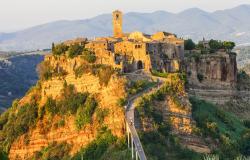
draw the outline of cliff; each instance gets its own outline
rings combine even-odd
[[[9,153],[9,159],[27,159],[28,157],[32,157],[35,152],[39,151],[53,142],[65,142],[71,145],[70,154],[76,154],[80,149],[88,144],[96,138],[98,130],[103,126],[107,126],[111,131],[114,136],[120,137],[124,137],[124,113],[123,108],[118,106],[117,103],[119,99],[124,97],[126,93],[125,90],[125,80],[114,73],[106,85],[102,84],[100,79],[96,76],[90,73],[84,73],[80,76],[75,76],[75,69],[84,64],[87,65],[85,61],[79,57],[71,59],[62,56],[60,57],[47,56],[43,63],[49,66],[51,70],[57,70],[53,74],[53,76],[47,80],[40,80],[38,86],[33,89],[24,97],[18,102],[18,107],[21,107],[26,104],[31,102],[37,95],[38,113],[42,111],[49,97],[58,100],[62,99],[62,91],[65,86],[65,84],[74,86],[76,93],[83,93],[88,92],[88,94],[94,96],[98,104],[98,109],[106,110],[109,112],[105,116],[103,122],[100,123],[98,119],[97,112],[95,111],[92,117],[92,122],[85,125],[80,131],[75,124],[76,116],[73,114],[58,115],[52,116],[46,113],[43,117],[38,120],[36,124],[28,130],[28,132],[15,139],[11,145]]]
[[[218,52],[211,54],[198,54],[194,52],[192,53],[186,53],[186,55],[184,63],[184,67],[187,74],[188,86],[188,91],[190,95],[199,97],[199,98],[207,100],[216,103],[222,104],[228,101],[235,96],[236,92],[237,78],[237,68],[236,55],[232,54],[228,54],[225,52]]]

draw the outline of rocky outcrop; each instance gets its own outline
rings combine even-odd
[[[228,54],[224,52],[217,52],[219,53],[191,56],[185,59],[185,69],[187,74],[188,82],[189,86],[192,88],[213,89],[226,89],[224,88],[230,89],[235,87],[237,80],[237,70],[236,55],[232,54]]]
[[[201,99],[207,100],[214,103],[223,104],[228,101],[232,98],[236,96],[238,93],[236,89],[237,79],[237,68],[236,55],[232,54],[228,54],[225,52],[218,52],[213,54],[195,55],[186,56],[185,61],[185,70],[187,74],[188,86],[188,92],[190,96],[195,96]]]
[[[64,70],[67,74],[63,76],[52,77],[52,79],[45,81],[41,81],[41,89],[39,107],[43,107],[43,105],[46,101],[49,95],[55,99],[59,99],[65,83],[74,85],[77,92],[88,92],[92,95],[94,95],[98,102],[98,107],[104,109],[108,109],[108,115],[104,117],[104,121],[101,125],[98,121],[96,114],[93,115],[91,124],[85,126],[83,129],[79,130],[75,127],[75,115],[66,115],[62,117],[56,116],[52,117],[46,116],[43,119],[39,120],[35,127],[25,134],[16,139],[12,145],[9,153],[9,157],[11,160],[18,159],[22,160],[32,156],[36,151],[40,151],[44,147],[53,142],[66,142],[72,146],[71,154],[78,152],[80,148],[85,146],[95,139],[98,129],[103,125],[109,128],[115,136],[120,137],[124,136],[125,125],[124,120],[124,110],[117,105],[118,100],[126,95],[125,88],[125,80],[117,75],[113,74],[107,86],[101,85],[99,78],[91,74],[84,74],[80,77],[76,77],[74,73],[74,68],[84,63],[83,59],[67,59],[63,57],[57,58],[51,56],[47,56],[45,61],[48,61],[53,68],[59,68]],[[19,101],[19,105],[24,104],[30,101],[30,97],[32,97],[32,91]],[[63,126],[57,126],[62,118],[65,123]]]

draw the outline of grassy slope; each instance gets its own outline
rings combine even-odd
[[[202,135],[207,141],[214,150],[213,152],[216,154],[219,154],[221,159],[233,159],[240,154],[246,154],[245,151],[244,145],[250,145],[246,140],[250,140],[249,137],[245,140],[242,140],[248,136],[249,131],[239,119],[233,114],[222,110],[217,106],[202,100],[197,99],[192,97],[190,99],[192,106],[193,117],[197,124],[198,130],[196,133]]]

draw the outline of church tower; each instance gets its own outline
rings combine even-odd
[[[114,37],[119,38],[123,36],[122,29],[122,12],[118,10],[117,10],[113,12],[113,31]]]

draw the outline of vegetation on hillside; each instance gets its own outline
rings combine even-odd
[[[247,74],[244,70],[240,70],[237,75],[237,89],[240,90],[250,90],[250,75]]]
[[[156,76],[166,78],[168,77],[168,73],[165,73],[154,70],[151,70],[151,74],[154,76]]]
[[[195,49],[196,45],[192,40],[193,39],[188,39],[184,41],[184,46],[185,50],[191,50]]]
[[[138,93],[143,91],[144,90],[153,86],[157,83],[153,82],[151,82],[147,80],[140,80],[136,81],[131,81],[128,85],[128,92],[130,95],[134,95]]]
[[[179,96],[183,96],[184,86],[184,82],[179,78],[181,77],[177,74],[175,75],[169,75],[171,79],[171,82],[165,84],[161,89],[157,91],[152,94],[144,96],[138,103],[136,107],[141,121],[149,120],[153,127],[150,131],[146,131],[140,132],[140,137],[144,147],[148,159],[160,160],[165,159],[181,160],[188,159],[197,160],[201,159],[201,155],[182,147],[179,142],[179,138],[171,133],[172,127],[171,121],[163,121],[163,115],[159,108],[154,105],[158,102],[164,101],[166,96],[169,95],[175,100],[175,102],[179,107],[184,108],[180,102]]]
[[[98,131],[96,139],[94,140],[86,146],[84,147],[74,155],[72,157],[70,154],[71,145],[66,143],[67,142],[58,143],[54,142],[45,147],[39,151],[35,153],[31,160],[70,160],[68,159],[75,160],[83,160],[81,159],[88,160],[122,160],[129,159],[130,157],[130,153],[127,149],[126,141],[123,137],[119,139],[113,135],[112,134],[110,130],[105,127],[103,127]]]
[[[0,116],[0,150],[2,150],[7,153],[9,153],[8,152],[13,141],[17,139],[20,135],[22,135],[28,131],[29,129],[34,127],[37,121],[38,115],[38,108],[36,103],[34,102],[29,103],[31,104],[26,104],[22,106],[18,106],[17,103],[19,102],[15,101],[14,100],[12,107],[7,111]]]
[[[89,49],[85,48],[85,45],[76,44],[69,46],[68,46],[63,43],[59,43],[61,44],[54,45],[54,42],[52,45],[52,54],[56,56],[65,55],[66,55],[70,58],[73,58],[77,56],[81,55],[81,57],[85,60],[90,63],[94,63],[96,61],[96,57],[94,53],[95,52],[90,51]]]
[[[212,139],[212,141],[208,140],[207,143],[210,144],[213,149],[213,153],[218,154],[221,159],[234,159],[241,154],[246,156],[250,156],[250,130],[245,127],[244,124],[233,115],[222,110],[218,108],[214,105],[210,103],[200,100],[193,98],[191,98],[193,117],[197,124],[198,130],[196,130],[196,134],[202,135],[204,138],[208,138],[208,137]]]
[[[68,74],[62,67],[58,66],[54,68],[51,66],[49,61],[44,61],[39,64],[38,63],[37,69],[38,75],[40,80],[42,81],[46,80],[50,80],[53,77],[64,77]]]
[[[54,142],[45,147],[40,151],[36,152],[32,158],[29,159],[32,160],[69,160],[70,158],[69,151],[70,153],[71,146],[65,142],[59,143]]]
[[[72,114],[70,115],[75,115],[75,124],[76,128],[80,130],[83,127],[87,124],[93,123],[92,122],[92,117],[95,112],[97,108],[98,104],[94,97],[92,96],[88,93],[80,93],[76,92],[74,86],[72,85],[67,85],[65,82],[64,88],[62,92],[62,97],[61,99],[56,101],[50,97],[48,97],[47,101],[44,106],[45,114],[47,114],[53,117],[54,115],[58,115],[62,117],[65,115]],[[103,113],[98,113],[104,118],[107,114]],[[41,119],[41,114],[39,114]]]
[[[229,54],[235,54],[231,51],[234,49],[235,45],[235,43],[230,41],[223,41],[215,40],[211,39],[208,43],[208,46],[205,46],[202,41],[197,44],[196,44],[191,40],[193,39],[189,39],[184,41],[184,46],[185,50],[191,51],[189,53],[193,53],[191,52],[192,50],[196,49],[196,53],[197,53],[199,49],[200,52],[198,53],[203,54],[208,54],[215,53],[219,50],[224,50]]]
[[[94,97],[87,93],[80,93],[76,92],[73,85],[67,85],[66,82],[62,91],[61,99],[56,101],[50,97],[48,97],[47,101],[43,107],[38,107],[38,103],[40,96],[41,91],[39,91],[39,87],[32,89],[31,101],[21,106],[18,105],[18,101],[14,101],[12,106],[5,112],[0,116],[0,152],[1,150],[5,153],[8,153],[11,145],[18,137],[27,133],[27,131],[34,127],[41,118],[42,120],[44,116],[50,117],[49,118],[50,123],[47,124],[45,128],[50,129],[52,124],[51,118],[52,118],[56,115],[63,117],[67,115],[72,114],[76,115],[76,128],[81,128],[87,124],[92,123],[92,117],[97,107],[97,103]],[[103,120],[108,113],[108,111],[99,109],[98,113],[101,117],[99,118],[98,122],[102,123]],[[63,126],[65,122],[62,118],[61,120],[57,122],[57,126]],[[29,143],[28,137],[26,135],[27,143]]]
[[[117,137],[113,136],[110,130],[109,131],[106,127],[102,127],[98,132],[97,138],[85,147],[83,148],[76,154],[72,157],[72,160],[82,160],[80,159],[89,160],[123,160],[128,159],[130,158],[130,154],[127,149],[126,140],[122,138],[123,139],[118,139]]]
[[[82,76],[84,74],[91,73],[91,74],[96,76],[100,79],[99,80],[100,85],[105,86],[107,86],[109,82],[111,77],[115,72],[112,66],[100,64],[84,64],[74,69],[75,77],[78,78]]]

